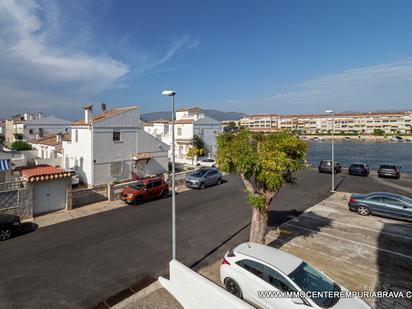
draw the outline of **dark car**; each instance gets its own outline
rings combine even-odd
[[[319,172],[322,173],[332,173],[332,161],[330,160],[322,160],[319,165],[318,168]],[[335,161],[334,164],[334,172],[337,173],[341,172],[341,168],[342,168],[339,162]]]
[[[169,187],[167,183],[160,178],[156,177],[155,178],[151,178],[139,180],[138,182],[134,183],[123,189],[119,198],[129,204],[137,205],[145,201],[154,199],[159,198],[164,198],[168,197],[169,193]]]
[[[381,177],[386,177],[399,179],[400,177],[400,168],[398,165],[394,164],[381,164],[378,170],[378,176]]]
[[[186,176],[185,183],[186,187],[193,188],[203,189],[208,186],[214,185],[218,185],[222,183],[222,173],[217,170],[216,168],[202,168],[198,170],[197,170],[187,177]]]
[[[21,225],[20,219],[18,216],[14,215],[4,214],[0,214],[0,241],[3,241],[8,239],[20,229]]]
[[[349,168],[348,171],[349,175],[366,176],[370,175],[369,174],[369,168],[367,164],[366,163],[362,163],[356,162],[358,163],[352,163]]]
[[[364,194],[353,194],[350,198],[348,204],[349,209],[357,212],[361,215],[378,215],[393,218],[407,220],[412,221],[412,199],[398,194],[383,192],[374,192],[376,193]]]

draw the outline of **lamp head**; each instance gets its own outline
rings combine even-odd
[[[167,96],[175,96],[176,92],[171,90],[164,90],[162,93],[162,95]]]
[[[325,112],[329,114],[333,114],[335,112],[332,110],[326,110]]]

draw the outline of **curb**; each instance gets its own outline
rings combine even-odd
[[[136,304],[138,300],[139,300],[156,291],[162,288],[161,283],[157,280],[148,286],[140,290],[136,293],[117,304],[109,308],[114,309],[121,309],[131,304]]]

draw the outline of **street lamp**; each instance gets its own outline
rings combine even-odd
[[[331,162],[332,166],[332,176],[331,191],[332,193],[335,192],[335,186],[334,182],[335,178],[335,170],[334,151],[334,111],[332,110],[326,110],[325,112],[329,114],[331,114],[332,120],[332,137],[331,146],[332,158]]]
[[[166,90],[162,92],[162,95],[167,96],[171,96],[172,98],[172,259],[175,260],[176,258],[176,215],[175,194],[175,139],[174,135],[175,111],[175,106],[174,99],[176,92],[170,90]]]

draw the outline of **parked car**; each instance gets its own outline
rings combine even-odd
[[[322,173],[332,173],[332,161],[330,160],[321,160],[319,165],[318,168],[319,172]],[[342,168],[339,162],[335,161],[334,164],[334,172],[337,173],[341,172],[341,168]]]
[[[216,168],[202,168],[198,170],[197,170],[187,177],[186,177],[185,181],[185,185],[190,188],[194,188],[203,189],[208,186],[214,185],[218,185],[222,183],[222,177],[223,179],[222,173],[217,170]]]
[[[364,301],[357,298],[338,298],[337,292],[348,291],[327,276],[306,262],[295,256],[284,251],[271,247],[249,242],[241,244],[228,252],[223,259],[220,270],[220,280],[229,292],[261,308],[286,308],[290,309],[315,308],[349,308],[353,309],[370,308]],[[326,295],[322,297],[299,297],[295,298],[277,297],[259,297],[260,291],[277,292],[309,292],[313,294],[320,292],[329,292],[333,295]]]
[[[351,164],[348,170],[349,175],[368,176],[369,174],[369,166],[365,163],[360,162],[356,162]]]
[[[72,186],[76,186],[79,185],[80,181],[79,177],[77,173],[74,169],[66,169],[66,171],[70,173],[71,177],[71,182]]]
[[[4,214],[0,214],[0,241],[9,240],[12,236],[14,234],[19,230],[21,226],[20,217],[15,215]]]
[[[199,160],[196,162],[196,166],[214,167],[215,167],[215,160],[211,158],[204,158],[206,159]]]
[[[378,176],[381,177],[387,177],[399,179],[400,177],[400,166],[399,166],[395,164],[381,164],[378,170]]]
[[[169,193],[169,187],[167,183],[159,177],[143,179],[137,182],[130,185],[122,190],[120,197],[120,199],[124,201],[129,204],[137,205],[145,201],[154,199],[159,198],[164,198],[168,197]]]
[[[381,216],[412,221],[412,199],[408,197],[392,193],[382,192],[376,192],[368,194],[353,194],[348,201],[348,206],[351,211],[355,211],[359,214],[364,216],[371,215],[379,215]]]

